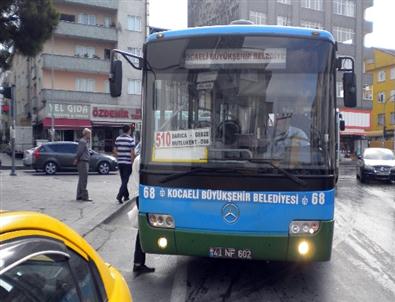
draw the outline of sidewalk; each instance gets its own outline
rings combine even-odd
[[[93,202],[83,202],[75,200],[76,188],[78,178],[78,174],[57,174],[54,176],[48,176],[41,174],[33,173],[33,171],[17,171],[17,176],[10,176],[8,171],[1,170],[0,173],[0,210],[24,210],[41,212],[54,217],[64,222],[73,228],[83,236],[85,236],[99,225],[109,219],[131,203],[128,202],[121,205],[114,199],[119,188],[120,180],[118,174],[104,175],[90,174],[88,178],[88,190]]]
[[[3,170],[10,170],[12,165],[12,157],[5,153],[0,153],[1,166],[0,169]],[[15,167],[17,170],[26,169],[31,169],[30,167],[26,167],[23,165],[23,161],[22,158],[16,158],[15,161]]]

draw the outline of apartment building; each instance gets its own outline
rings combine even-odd
[[[356,60],[355,69],[357,77],[357,86],[361,88],[357,93],[358,107],[363,108],[370,108],[370,101],[362,99],[362,89],[365,83],[363,79],[364,37],[367,33],[372,32],[372,23],[364,20],[364,16],[365,10],[373,5],[373,0],[258,0],[203,0],[199,1],[193,0],[188,0],[188,23],[189,27],[210,25],[227,24],[234,20],[241,19],[247,19],[252,21],[256,24],[263,24],[306,27],[328,30],[333,33],[334,37],[338,41],[339,55],[344,55],[351,56]],[[343,98],[341,77],[338,77],[338,103],[339,107],[344,107]]]
[[[56,140],[75,140],[79,137],[81,128],[88,127],[93,129],[92,147],[100,151],[110,151],[122,125],[134,123],[138,129],[141,124],[141,73],[124,63],[123,95],[118,98],[112,98],[109,93],[108,75],[110,68],[110,49],[118,48],[141,56],[146,34],[146,0],[88,0],[54,0],[54,4],[60,15],[60,21],[51,38],[45,43],[42,53],[35,58],[15,57],[8,82],[15,83],[17,95],[17,125],[33,125],[34,138],[49,138],[54,127]]]
[[[371,92],[372,103],[371,120],[371,130],[369,134],[371,142],[371,146],[375,146],[380,147],[384,146],[395,150],[395,138],[394,134],[395,130],[395,50],[382,49],[378,48],[373,48],[373,59],[365,60],[365,72],[372,74],[373,82],[371,88],[366,90]],[[384,136],[384,129],[386,129],[387,137]]]

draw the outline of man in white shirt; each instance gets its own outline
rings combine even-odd
[[[129,192],[127,187],[132,170],[132,162],[134,158],[134,152],[135,142],[131,135],[131,128],[128,124],[122,127],[123,133],[117,137],[115,142],[114,153],[117,157],[119,171],[121,179],[121,185],[118,194],[116,198],[121,205],[125,201],[129,200]]]
[[[135,246],[134,261],[133,272],[140,273],[147,273],[154,272],[156,268],[151,268],[145,265],[146,256],[144,252],[142,251],[140,242],[139,237],[139,231],[137,231]],[[131,184],[131,197],[136,199],[136,205],[139,209],[139,176],[140,158],[140,154],[135,154],[137,155],[133,163],[132,169]]]

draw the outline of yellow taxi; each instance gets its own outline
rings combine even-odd
[[[127,302],[133,301],[126,281],[116,268],[104,262],[100,256],[79,234],[63,223],[56,219],[40,213],[32,212],[0,212],[0,301],[4,302],[13,301],[35,301],[74,302],[80,301],[89,302],[94,301]]]

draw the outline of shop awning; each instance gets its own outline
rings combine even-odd
[[[71,119],[59,118],[55,118],[54,121],[54,125],[55,129],[70,130],[80,129],[83,128],[90,128],[92,127],[91,120]],[[48,117],[47,117],[42,120],[43,126],[45,128],[51,128],[52,126],[52,119]]]
[[[142,122],[141,120],[132,120],[127,122],[123,121],[96,121],[94,120],[91,122],[93,127],[101,127],[99,126],[106,127],[121,127],[125,125],[130,125],[135,124],[135,125]]]
[[[366,135],[370,137],[382,137],[383,135],[383,130],[371,130],[373,131],[368,131]]]
[[[343,131],[340,131],[340,135],[343,136],[367,136],[368,132],[364,129],[360,128],[347,128]]]

